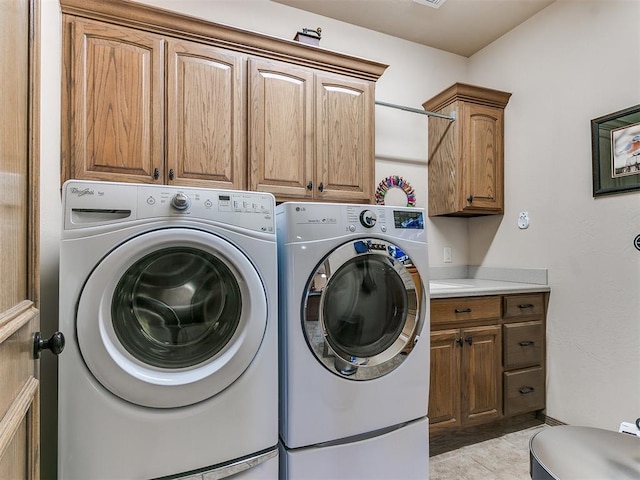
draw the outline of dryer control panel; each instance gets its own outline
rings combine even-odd
[[[426,237],[424,226],[424,209],[412,207],[399,207],[372,205],[307,203],[299,202],[287,202],[277,207],[278,215],[284,215],[286,210],[287,223],[281,229],[286,241],[302,241],[319,240],[334,237],[340,237],[351,234],[370,235],[376,234],[420,241]]]
[[[148,185],[107,182],[97,182],[73,180],[65,183],[63,191],[65,218],[65,229],[81,228],[140,220],[178,218],[218,222],[264,233],[275,234],[275,198],[269,193],[156,185]]]

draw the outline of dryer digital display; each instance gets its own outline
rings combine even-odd
[[[424,229],[424,221],[422,212],[411,211],[403,210],[393,210],[394,224],[396,229]]]

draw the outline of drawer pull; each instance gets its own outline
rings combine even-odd
[[[534,307],[535,305],[533,304],[521,304],[517,306],[521,309],[535,308]]]
[[[535,388],[530,386],[524,386],[526,387],[521,387],[519,390],[520,393],[524,395],[527,394],[533,393],[535,390]]]
[[[473,343],[473,338],[470,336],[465,339],[465,340],[467,344],[471,346]]]
[[[460,338],[456,339],[456,344],[457,342],[458,346],[462,347],[463,345],[463,339],[462,337],[458,337]]]
[[[454,310],[456,314],[461,313],[471,313],[472,311],[472,309],[471,308],[459,309],[457,308]]]
[[[525,347],[534,346],[535,344],[535,342],[533,341],[522,341],[518,343],[520,346]]]

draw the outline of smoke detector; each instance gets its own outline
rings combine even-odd
[[[438,8],[447,0],[412,0],[416,3],[434,8]]]

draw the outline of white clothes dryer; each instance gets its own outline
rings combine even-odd
[[[145,479],[184,474],[194,475],[214,471],[215,477],[254,478],[277,478],[277,267],[273,195],[263,193],[71,180],[63,186],[63,223],[60,256],[60,330],[67,334],[67,347],[59,359],[59,408],[58,477],[62,479]]]
[[[430,352],[428,295],[421,294],[428,283],[427,243],[422,209],[384,206],[307,203],[290,202],[277,207],[280,310],[280,434],[285,454],[281,453],[281,475],[285,478],[316,478],[314,471],[330,448],[353,459],[353,471],[346,467],[344,476],[331,478],[366,478],[367,474],[355,465],[365,457],[373,465],[370,455],[389,443],[391,438],[417,458],[406,470],[393,470],[396,476],[375,478],[396,478],[400,472],[415,472],[410,478],[428,478],[428,424],[426,420],[428,401]]]

